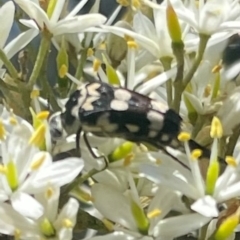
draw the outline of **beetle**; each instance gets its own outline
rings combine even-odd
[[[177,138],[181,130],[182,124],[182,119],[180,115],[172,109],[168,108],[165,104],[141,94],[122,87],[116,87],[103,82],[89,82],[80,86],[76,91],[72,93],[69,99],[66,103],[64,111],[53,115],[50,119],[50,123],[51,135],[55,138],[61,137],[67,132],[68,134],[77,133],[77,148],[79,145],[80,132],[88,133],[89,132],[97,136],[104,137],[114,137],[121,138],[138,143],[146,143],[151,145],[158,149],[166,151],[166,147],[170,147],[184,151],[183,145]],[[201,149],[205,156],[210,156],[209,150],[201,146],[191,139],[189,143],[191,149]],[[85,134],[85,141],[87,139]]]

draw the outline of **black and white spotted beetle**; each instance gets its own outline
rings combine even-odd
[[[129,141],[147,143],[157,148],[165,150],[166,145],[175,148],[181,148],[181,143],[176,139],[181,129],[182,118],[176,112],[160,102],[130,90],[120,87],[114,87],[106,83],[101,82],[85,83],[71,95],[65,106],[65,111],[59,114],[54,115],[49,119],[52,137],[56,138],[61,137],[63,133],[63,129],[69,134],[78,132],[77,141],[81,131],[85,132],[90,132],[95,135],[104,137],[114,137],[123,138]],[[195,141],[190,141],[190,148],[201,148],[205,153],[209,151],[200,146]]]

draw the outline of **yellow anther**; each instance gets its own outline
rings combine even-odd
[[[46,156],[44,153],[41,157],[34,161],[31,165],[31,169],[34,170],[38,170],[42,165],[46,157]]]
[[[36,89],[34,91],[33,89],[30,95],[31,99],[33,99],[39,96],[40,95],[40,91]]]
[[[102,218],[102,221],[105,226],[109,231],[113,231],[114,229],[114,224],[112,223],[108,220],[104,218],[103,220]]]
[[[130,165],[135,156],[133,153],[131,153],[127,155],[124,159],[123,166],[125,167]]]
[[[196,149],[192,151],[191,156],[193,160],[198,159],[202,154],[202,150],[198,149]]]
[[[124,38],[126,42],[133,41],[134,41],[134,38],[130,37],[132,36],[124,35]]]
[[[210,96],[212,89],[211,85],[209,84],[205,87],[204,92],[204,97],[206,97]]]
[[[53,195],[54,193],[54,191],[52,187],[48,187],[46,191],[45,192],[45,197],[46,199],[50,199]]]
[[[189,133],[185,132],[181,132],[178,136],[178,140],[184,142],[189,141],[191,137]]]
[[[129,0],[117,0],[117,3],[122,6],[125,7],[129,6],[130,4]]]
[[[87,51],[87,56],[89,57],[94,55],[94,50],[92,48],[88,48]]]
[[[93,70],[94,72],[98,72],[99,68],[101,65],[101,61],[98,59],[94,59],[93,64]]]
[[[66,218],[62,220],[62,227],[67,228],[73,228],[73,226],[74,228],[73,223],[70,219]]]
[[[147,213],[147,217],[150,219],[157,217],[161,214],[162,211],[159,209],[155,209],[151,211],[152,212]]]
[[[103,41],[99,46],[98,49],[101,50],[106,50],[106,45]]]
[[[141,2],[138,0],[132,0],[132,6],[137,9],[139,9],[141,6]]]
[[[6,133],[4,125],[1,119],[0,121],[0,139],[3,140],[4,140]]]
[[[211,125],[210,136],[213,138],[221,138],[223,134],[223,130],[222,125],[219,119],[220,118],[214,117],[213,118]]]
[[[36,117],[40,120],[44,120],[48,119],[50,112],[48,111],[42,111],[38,113]]]
[[[29,141],[29,144],[35,145],[35,146],[39,147],[44,143],[45,137],[46,128],[45,124],[41,124],[32,135]]]
[[[17,125],[18,123],[17,119],[13,116],[12,115],[9,119],[9,123],[12,125]]]
[[[18,240],[21,239],[21,231],[19,229],[15,229],[14,232],[14,240]]]
[[[234,233],[234,231],[239,223],[239,216],[237,214],[233,214],[224,220],[221,225],[220,225],[216,231],[215,236],[214,234],[214,239],[217,240],[228,239],[228,237]]]
[[[156,164],[158,165],[162,164],[162,160],[160,159],[156,159]]]
[[[68,67],[64,64],[62,64],[58,70],[58,74],[60,78],[64,78],[66,75],[68,71]]]
[[[7,172],[7,170],[5,166],[1,164],[0,165],[0,174],[6,174]]]
[[[238,163],[237,165],[237,162],[234,157],[230,156],[226,156],[225,160],[228,165],[235,167],[237,167]]]
[[[215,65],[212,69],[212,73],[218,73],[222,68],[223,67],[219,64]]]
[[[138,48],[138,44],[134,41],[127,41],[128,47],[132,49],[137,49]]]

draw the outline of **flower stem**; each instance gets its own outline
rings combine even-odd
[[[0,49],[0,58],[4,64],[6,68],[7,68],[12,78],[14,78],[16,80],[18,77],[18,73],[17,71],[11,62],[6,55],[2,49]]]
[[[71,189],[72,191],[73,189],[81,184],[89,178],[93,176],[94,174],[99,173],[99,171],[95,169],[90,170],[89,172],[82,176],[77,177],[77,178],[64,189],[64,194],[66,194],[70,193]]]
[[[43,64],[50,47],[51,39],[52,35],[49,33],[45,31],[46,32],[43,32],[41,41],[37,57],[33,70],[29,79],[28,85],[29,89],[32,89],[34,85],[35,84],[38,77],[42,68]]]
[[[83,78],[83,71],[84,67],[87,57],[87,49],[83,49],[81,52],[81,57],[78,62],[77,71],[76,69],[75,78],[77,79],[81,79],[82,76]]]
[[[200,34],[200,40],[197,55],[195,60],[192,66],[189,71],[186,75],[184,79],[183,80],[183,84],[184,90],[185,88],[191,80],[196,71],[202,60],[207,44],[210,37],[209,35]]]
[[[174,98],[172,103],[171,106],[177,113],[178,111],[179,113],[182,94],[184,90],[183,84],[184,66],[184,46],[183,42],[176,42],[178,43],[173,42],[172,45],[173,52],[176,58],[177,62],[177,72],[173,86],[174,86]]]
[[[169,108],[172,104],[172,79],[169,79],[166,83],[167,99],[167,101]],[[172,58],[168,57],[164,57],[159,60],[163,63],[162,64],[165,72],[166,71],[171,69],[171,66]]]

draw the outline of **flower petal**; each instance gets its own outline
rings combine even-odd
[[[8,1],[0,8],[0,37],[0,48],[3,48],[6,42],[8,37],[13,23],[15,10],[15,7],[13,3],[14,2]]]
[[[137,230],[137,227],[134,219],[131,213],[130,204],[130,200],[126,197],[120,192],[109,186],[102,184],[94,184],[92,188],[92,195],[94,199],[94,205],[100,213],[102,213],[104,217],[105,217],[128,228],[128,229]]]
[[[106,17],[100,14],[86,14],[88,15],[78,16],[74,17],[61,20],[60,20],[52,30],[54,35],[59,35],[67,33],[78,33],[86,30],[91,27],[97,26],[102,24],[106,21]]]
[[[21,214],[26,217],[37,219],[43,215],[43,210],[44,210],[41,204],[38,203],[34,198],[27,194],[22,192],[16,192],[12,194],[11,198],[11,202],[14,209]]]

